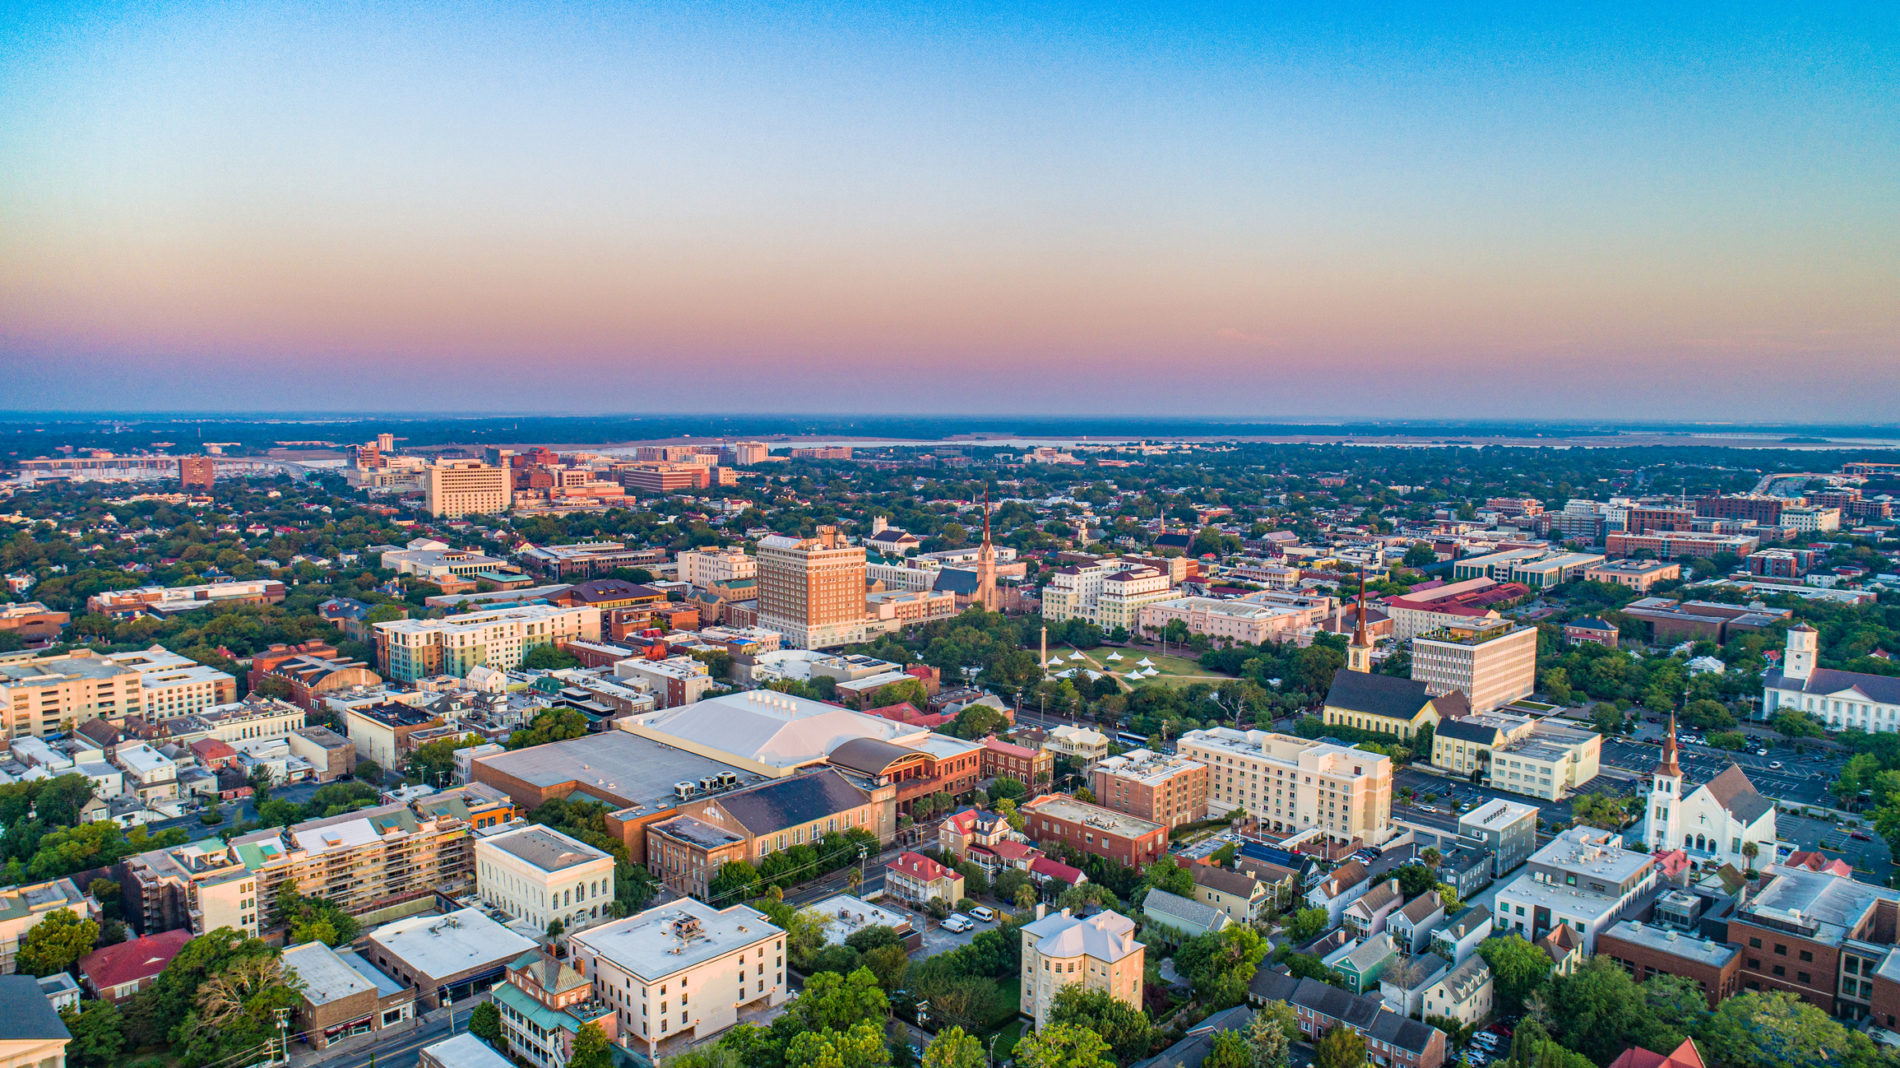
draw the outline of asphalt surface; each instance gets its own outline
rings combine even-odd
[[[416,1068],[421,1048],[450,1037],[450,1014],[439,1008],[426,1013],[419,1024],[408,1029],[368,1036],[375,1041],[339,1052],[310,1050],[293,1044],[292,1063],[302,1068],[371,1068]],[[489,995],[485,992],[455,1004],[453,1019],[456,1034],[464,1031],[471,1011],[477,1005],[489,999]]]

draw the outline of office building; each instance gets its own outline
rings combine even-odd
[[[1646,597],[1624,606],[1623,614],[1648,624],[1654,642],[1696,641],[1706,639],[1724,645],[1732,636],[1764,630],[1792,617],[1792,609],[1767,607],[1760,604],[1738,605],[1693,600],[1679,601],[1666,597]]]
[[[866,634],[865,549],[847,544],[835,527],[820,527],[813,538],[799,538],[771,535],[758,542],[759,625],[780,634],[789,648],[818,649],[863,642]]]
[[[227,581],[176,587],[151,586],[103,592],[88,598],[86,611],[124,619],[145,615],[161,618],[214,606],[277,604],[283,601],[287,591],[283,583],[273,580],[253,580]]]
[[[1599,773],[1602,738],[1596,732],[1547,719],[1496,711],[1441,722],[1434,735],[1431,764],[1460,778],[1476,776],[1492,787],[1555,802],[1593,779]]]
[[[213,488],[216,477],[215,460],[207,456],[187,456],[178,458],[178,471],[181,491],[188,493],[209,493]]]
[[[1098,762],[1092,770],[1092,789],[1098,805],[1170,828],[1179,827],[1208,817],[1209,768],[1206,764],[1181,756],[1164,756],[1145,749],[1136,749]]]
[[[546,928],[551,921],[560,921],[568,932],[578,930],[611,916],[614,897],[614,862],[611,855],[546,826],[526,825],[475,838],[476,888],[482,900],[537,928]]]
[[[462,908],[443,914],[423,914],[393,921],[367,932],[363,956],[400,984],[414,988],[418,1004],[431,1007],[449,1000],[458,1000],[485,989],[502,976],[508,963],[535,949],[536,943],[474,908]]]
[[[1536,806],[1496,798],[1458,817],[1459,836],[1477,841],[1481,850],[1491,858],[1491,875],[1501,878],[1527,861],[1536,848],[1536,832],[1539,810]]]
[[[287,947],[282,954],[284,971],[300,980],[299,1003],[292,1015],[292,1026],[313,1049],[321,1050],[338,1041],[383,1030],[414,1018],[417,1010],[416,991],[382,973],[352,949],[334,949],[319,940]]]
[[[784,931],[771,924],[763,914],[743,904],[717,910],[693,899],[682,899],[576,934],[570,941],[570,957],[578,972],[594,981],[596,993],[614,1009],[621,1034],[655,1060],[664,1046],[712,1038],[737,1023],[741,1012],[779,1005],[787,998]]]
[[[497,514],[508,510],[512,501],[512,477],[507,469],[488,465],[478,460],[438,460],[425,469],[423,476],[425,507],[432,516],[454,518],[469,515]]]
[[[0,725],[10,738],[41,737],[73,729],[100,717],[116,719],[143,713],[144,694],[140,672],[85,649],[57,656],[14,656],[0,658]]]
[[[718,586],[727,586],[736,581],[757,578],[757,561],[741,548],[716,548],[682,551],[676,557],[678,580],[700,589]]]
[[[378,659],[383,675],[407,683],[442,674],[464,677],[477,666],[508,670],[519,667],[527,653],[544,646],[560,647],[573,640],[592,641],[600,640],[600,611],[590,607],[565,608],[549,605],[522,605],[438,619],[403,619],[375,624]]]
[[[24,647],[43,646],[58,641],[70,620],[70,613],[52,611],[43,603],[36,601],[12,604],[0,604],[0,633],[12,633],[19,637]]]
[[[1755,895],[1738,906],[1728,925],[1728,942],[1741,948],[1741,986],[1747,991],[1788,992],[1836,1016],[1859,1020],[1870,1012],[1877,980],[1883,973],[1891,983],[1896,924],[1900,922],[1900,891],[1856,881],[1849,877],[1776,864],[1766,869],[1770,879]]]
[[[1725,999],[1741,992],[1741,950],[1737,945],[1710,940],[1697,932],[1626,918],[1599,933],[1595,953],[1622,966],[1639,983],[1658,975],[1675,975],[1699,985],[1712,1011]]]
[[[1077,984],[1090,991],[1100,991],[1139,1011],[1144,999],[1145,945],[1135,938],[1135,922],[1113,911],[1102,911],[1086,917],[1074,916],[1067,908],[1043,916],[1019,929],[1022,942],[1020,973],[1020,1012],[1041,1027],[1046,1025],[1058,991]]]
[[[1019,809],[1024,821],[1024,832],[1030,839],[1046,849],[1059,846],[1102,857],[1128,868],[1141,869],[1166,854],[1169,837],[1169,828],[1157,823],[1077,800],[1065,794],[1046,794],[1024,803]]]
[[[1629,559],[1621,559],[1597,564],[1587,569],[1584,576],[1585,580],[1619,585],[1645,593],[1658,583],[1677,580],[1681,577],[1681,564],[1674,561]]]
[[[1453,624],[1412,640],[1411,678],[1425,683],[1429,693],[1435,696],[1457,690],[1463,692],[1473,713],[1484,713],[1531,694],[1534,688],[1537,650],[1537,630],[1506,620],[1486,619]]]
[[[1561,832],[1531,857],[1524,872],[1496,892],[1493,916],[1500,933],[1514,932],[1535,943],[1558,927],[1568,927],[1586,955],[1593,952],[1597,934],[1620,920],[1634,914],[1651,899],[1658,878],[1653,856],[1625,849],[1620,834],[1579,826]]]
[[[1221,727],[1187,732],[1176,746],[1180,755],[1209,767],[1209,808],[1223,814],[1239,809],[1258,820],[1262,829],[1284,834],[1318,828],[1332,841],[1380,844],[1391,837],[1392,766],[1390,758],[1355,748],[1257,730],[1242,731]]]
[[[1719,556],[1725,554],[1744,557],[1758,549],[1760,538],[1747,534],[1727,534],[1681,530],[1646,534],[1612,531],[1605,535],[1606,552],[1613,556],[1634,556],[1645,554],[1666,560]]]
[[[1514,582],[1496,582],[1486,577],[1475,577],[1427,589],[1417,588],[1406,596],[1386,598],[1383,609],[1392,622],[1391,636],[1400,641],[1406,641],[1445,627],[1473,620],[1500,618],[1499,609],[1531,595],[1530,588]]]

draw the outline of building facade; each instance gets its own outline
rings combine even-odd
[[[1100,991],[1137,1010],[1143,1005],[1145,945],[1135,939],[1135,922],[1113,911],[1102,911],[1087,917],[1075,917],[1068,908],[1042,916],[1021,928],[1020,1012],[1042,1026],[1047,1024],[1056,994],[1065,987],[1078,985],[1090,991]]]
[[[834,527],[820,527],[815,537],[802,539],[775,535],[763,539],[758,543],[759,625],[779,633],[790,648],[819,649],[862,642],[866,636],[865,549],[847,544]]]
[[[423,481],[426,508],[432,516],[451,518],[474,514],[496,514],[507,511],[512,502],[512,477],[507,469],[488,465],[478,460],[440,460],[425,469]]]
[[[1534,627],[1524,627],[1510,621],[1489,619],[1451,625],[1412,640],[1412,679],[1426,683],[1427,691],[1435,696],[1457,690],[1464,693],[1474,713],[1488,712],[1534,692],[1538,633]]]
[[[557,920],[569,931],[578,930],[611,917],[614,898],[614,863],[612,855],[548,827],[530,824],[475,838],[476,890],[485,901],[540,929]]]
[[[471,669],[482,666],[505,670],[519,667],[528,651],[545,646],[560,647],[573,640],[594,641],[600,640],[600,610],[592,607],[563,608],[549,605],[524,605],[437,619],[404,619],[375,624],[379,663],[385,676],[407,683],[438,675],[466,676]]]
[[[1240,809],[1274,832],[1296,832],[1318,827],[1331,841],[1379,844],[1391,838],[1392,764],[1388,757],[1353,748],[1263,731],[1210,728],[1184,734],[1176,747],[1179,754],[1209,767],[1209,810],[1224,813]]]
[[[1138,749],[1099,761],[1092,770],[1092,788],[1098,805],[1170,828],[1196,822],[1208,817],[1209,766],[1181,756],[1167,757],[1145,749]]]

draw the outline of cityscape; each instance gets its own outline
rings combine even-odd
[[[119,5],[31,0],[0,20],[0,848],[0,1068],[1900,1068],[1900,7],[1584,8],[752,5]]]

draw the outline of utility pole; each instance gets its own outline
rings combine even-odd
[[[448,1010],[448,1035],[452,1037],[455,1033],[454,1028],[454,1009],[451,991],[445,988],[442,993],[442,1003]]]
[[[279,1063],[287,1065],[289,1063],[287,1026],[290,1012],[289,1008],[279,1008],[274,1010],[279,1036],[279,1042],[283,1060],[272,1059],[272,1063]]]

